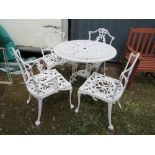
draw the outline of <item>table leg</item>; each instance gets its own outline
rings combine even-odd
[[[77,72],[78,63],[72,63],[72,74],[70,78],[70,82],[73,83],[75,80],[76,82]]]

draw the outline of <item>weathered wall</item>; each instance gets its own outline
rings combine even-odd
[[[115,39],[112,44],[116,49],[117,51],[117,56],[112,60],[116,61],[120,61],[119,60],[122,55],[123,50],[126,42],[129,28],[133,27],[150,27],[155,28],[155,19],[72,19],[71,22],[71,38],[70,38],[71,40],[76,39],[88,39],[88,31],[90,30],[92,31],[97,29],[100,27],[102,27],[108,29],[111,35],[112,35],[116,38]]]
[[[68,38],[68,27],[67,20],[55,19],[0,19],[0,25],[2,25],[9,34],[11,38],[12,38],[16,45],[26,46],[39,47],[39,43],[36,40],[36,34],[40,32],[44,27],[42,26],[50,25],[58,27],[60,27],[62,31],[65,31],[66,35],[65,34],[66,39],[65,37],[66,41]],[[61,38],[57,36],[55,36],[55,38],[56,42],[62,41],[61,40]]]

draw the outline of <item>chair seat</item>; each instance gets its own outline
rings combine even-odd
[[[71,88],[71,84],[55,69],[51,69],[53,70],[47,70],[42,73],[36,75],[28,81],[27,82],[27,87],[30,92],[35,96],[38,97],[43,98],[50,95],[59,92],[57,91],[65,90],[69,90]],[[37,88],[37,90],[35,86],[35,85],[36,83]],[[35,83],[34,82],[35,80]]]
[[[84,94],[90,95],[92,96],[100,99],[104,101],[109,102],[117,101],[121,96],[123,91],[122,89],[123,87],[121,83],[120,82],[120,86],[119,86],[116,94],[113,99],[114,92],[116,89],[119,83],[119,80],[106,76],[103,75],[96,72],[94,72],[85,82],[79,89],[83,95]]]
[[[47,54],[43,56],[43,58],[48,68],[50,68],[50,69],[56,66],[57,65],[63,64],[65,61],[61,58],[57,56],[54,52],[49,53],[51,54]]]

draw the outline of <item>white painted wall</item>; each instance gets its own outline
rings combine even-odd
[[[12,39],[15,43],[17,45],[26,46],[39,47],[39,43],[36,40],[36,34],[40,32],[40,31],[45,28],[42,26],[49,25],[60,27],[60,29],[66,33],[65,38],[67,41],[68,37],[68,27],[67,20],[55,19],[0,19],[0,25],[2,25],[8,33]],[[56,36],[55,37],[56,42],[61,42],[61,38]]]

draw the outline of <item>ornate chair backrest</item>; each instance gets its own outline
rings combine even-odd
[[[26,85],[29,83],[27,82],[31,80],[29,79],[33,79],[33,75],[32,68],[29,64],[25,64],[22,58],[19,50],[17,48],[16,51],[13,47],[12,49],[14,54],[17,62],[20,68],[22,75],[23,78]]]
[[[155,55],[155,28],[131,28],[128,33],[127,46],[128,49],[130,50],[130,49],[135,51],[136,52],[140,52],[142,57],[143,56],[144,56],[149,54],[150,56],[150,54]]]
[[[126,65],[125,68],[121,74],[119,78],[119,83],[117,87],[114,92],[114,95],[113,96],[117,95],[119,89],[119,93],[121,91],[123,93],[126,87],[130,76],[136,64],[139,59],[138,59],[140,55],[140,53],[135,54],[135,55],[132,53],[131,53]]]
[[[36,68],[35,66],[35,71],[33,74],[32,66],[25,62],[24,62],[22,58],[19,50],[17,48],[16,51],[13,47],[12,49],[14,54],[17,62],[20,68],[22,75],[23,78],[27,88],[32,88],[30,89],[36,90],[36,91],[39,96],[39,92],[40,92],[37,84],[39,83],[37,82],[36,82],[34,77],[39,73],[36,72],[43,73],[45,72],[45,68],[44,64],[45,64],[43,60],[41,59],[37,59],[32,62],[28,62],[31,63],[35,64]]]
[[[41,48],[43,50],[48,48],[51,49],[58,43],[61,41],[59,40],[64,41],[65,39],[65,32],[61,32],[61,31],[56,29],[52,27],[47,27],[49,28],[46,28],[41,32],[38,34],[37,35],[38,40]]]
[[[98,29],[94,31],[90,31],[88,32],[89,34],[89,40],[93,40],[98,41],[109,44],[110,45],[111,45],[113,41],[115,38],[115,37],[111,35],[107,29],[103,28],[98,28]]]

